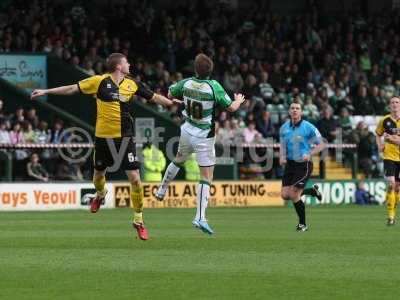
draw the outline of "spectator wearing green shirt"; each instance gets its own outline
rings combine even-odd
[[[362,71],[367,72],[371,71],[372,67],[372,65],[368,49],[364,49],[364,50],[360,56],[359,57],[359,66]]]
[[[352,132],[352,123],[350,118],[350,114],[347,108],[343,107],[342,109],[341,107],[339,118],[339,125],[342,129],[343,134],[343,138],[346,142],[347,141]]]
[[[28,180],[39,181],[48,182],[49,180],[49,175],[45,168],[41,165],[39,161],[39,157],[37,153],[33,153],[31,156],[30,161],[27,163],[26,168]]]

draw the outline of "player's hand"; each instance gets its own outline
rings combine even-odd
[[[236,102],[237,100],[241,105],[246,100],[243,94],[237,93],[239,94],[234,94],[234,98]]]
[[[400,137],[396,135],[390,135],[385,133],[384,136],[385,141],[388,142],[399,145],[400,143]],[[384,144],[382,144],[383,148],[384,150]]]
[[[279,162],[281,166],[285,165],[287,162],[286,158],[284,157],[280,157]]]
[[[170,100],[174,103],[172,104],[182,105],[183,103],[183,101],[175,98],[174,98]]]
[[[302,156],[303,160],[304,161],[310,161],[311,157],[309,154],[305,154]]]
[[[31,94],[31,99],[33,99],[46,95],[46,90],[41,89],[38,89],[34,90]]]

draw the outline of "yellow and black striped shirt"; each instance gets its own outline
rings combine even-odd
[[[95,136],[102,138],[117,138],[127,136],[134,136],[134,122],[133,117],[130,112],[134,94],[138,95],[146,99],[152,99],[154,93],[142,84],[128,77],[124,78],[119,85],[114,82],[110,74],[103,74],[90,77],[78,82],[78,87],[81,92],[85,94],[91,94],[96,98],[97,114]]]
[[[392,135],[400,135],[400,120],[396,120],[392,118],[390,114],[383,117],[379,122],[376,129],[376,134],[381,137],[385,133]],[[387,160],[400,161],[400,149],[399,145],[392,143],[388,141],[385,141],[385,145],[383,153],[383,158]]]

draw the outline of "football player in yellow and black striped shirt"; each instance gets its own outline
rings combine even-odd
[[[107,66],[109,73],[93,76],[81,81],[76,84],[44,90],[34,90],[31,95],[32,99],[45,95],[71,95],[78,92],[94,96],[97,104],[97,115],[95,135],[94,170],[93,182],[96,189],[96,196],[91,203],[91,209],[93,213],[97,212],[107,192],[105,188],[105,179],[106,169],[114,164],[115,160],[106,141],[114,143],[117,153],[120,153],[120,146],[122,149],[127,145],[122,143],[123,140],[129,140],[126,149],[122,154],[121,161],[117,161],[126,172],[131,185],[131,205],[133,209],[133,226],[137,230],[139,238],[145,240],[149,237],[143,221],[143,189],[141,184],[139,170],[140,166],[137,157],[133,140],[134,132],[134,120],[130,113],[130,106],[135,95],[140,96],[159,104],[167,106],[172,105],[173,101],[148,89],[140,83],[128,77],[130,65],[125,56],[119,53],[113,53],[107,59]]]
[[[376,141],[380,152],[383,155],[385,176],[388,182],[387,187],[386,201],[387,203],[388,218],[387,225],[390,226],[395,224],[395,220],[397,204],[400,200],[400,147],[398,144],[400,141],[400,99],[396,97],[391,98],[389,103],[390,113],[382,118],[379,122],[376,129]]]

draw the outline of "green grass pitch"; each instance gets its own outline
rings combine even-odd
[[[323,206],[307,208],[310,231],[305,233],[295,233],[296,218],[293,208],[209,208],[208,213],[209,220],[217,234],[209,237],[190,225],[195,209],[147,209],[145,213],[150,236],[149,240],[145,242],[136,239],[136,234],[128,223],[130,211],[126,209],[102,210],[97,214],[81,211],[0,213],[0,299],[232,299],[399,299],[400,263],[400,225],[389,228],[385,226],[385,207]]]

